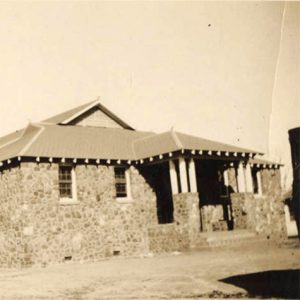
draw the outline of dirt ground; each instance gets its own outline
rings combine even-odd
[[[123,258],[119,257],[92,263],[83,264],[72,262],[40,268],[34,268],[19,270],[0,269],[0,299],[186,299],[209,298],[244,298],[249,297],[282,298],[299,298],[299,289],[300,251],[299,246],[284,246],[279,248],[273,244],[259,243],[253,243],[248,245],[197,251],[185,253],[175,253],[144,258]]]

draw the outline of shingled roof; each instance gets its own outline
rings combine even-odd
[[[171,130],[171,131],[159,134],[132,130],[132,128],[97,102],[91,102],[48,119],[40,123],[29,124],[25,129],[6,136],[0,139],[0,162],[17,157],[42,157],[65,158],[90,159],[134,160],[139,160],[177,151],[181,150],[202,151],[212,151],[228,153],[249,153],[256,154],[256,151],[241,148],[189,135]],[[68,125],[70,121],[77,117],[81,114],[94,107],[95,105],[106,112],[113,118],[123,125],[123,128],[110,128]]]

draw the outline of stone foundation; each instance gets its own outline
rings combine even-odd
[[[173,223],[169,224],[162,224],[158,225],[148,228],[149,248],[149,252],[154,253],[162,253],[182,250],[182,241],[185,237],[184,236],[180,237],[179,234],[176,229],[176,225]]]

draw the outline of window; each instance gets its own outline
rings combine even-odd
[[[124,167],[115,167],[114,170],[115,175],[115,179],[116,197],[119,198],[128,198],[129,194],[129,177],[128,170]]]
[[[116,195],[118,198],[122,198],[127,197],[127,191],[126,176],[125,171],[126,173],[126,169],[122,167],[117,167],[114,169],[115,173],[115,179]]]
[[[76,182],[75,171],[73,167],[69,165],[60,165],[59,168],[59,187],[60,203],[63,204],[72,204],[76,202],[77,202]]]
[[[59,169],[59,187],[60,197],[63,198],[72,198],[72,167],[70,166],[60,166]]]

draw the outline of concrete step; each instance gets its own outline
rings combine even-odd
[[[192,248],[195,249],[201,249],[208,248],[210,247],[207,241],[204,239],[199,238],[193,246]]]
[[[240,244],[254,242],[258,242],[265,241],[265,239],[259,237],[253,232],[245,230],[237,230],[233,231],[212,232],[200,233],[199,235],[199,239],[195,245],[198,249],[201,248],[208,248],[206,247],[212,248],[217,247],[228,246],[236,244]]]
[[[285,241],[282,243],[282,247],[291,248],[300,248],[300,241],[298,237],[291,237],[289,238]]]

